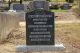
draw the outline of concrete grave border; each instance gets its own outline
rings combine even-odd
[[[64,51],[65,47],[64,48],[63,44],[57,44],[53,45],[20,45],[16,46],[16,52],[24,52],[31,51],[35,52],[46,51]]]

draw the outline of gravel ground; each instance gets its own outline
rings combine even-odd
[[[56,37],[56,39],[60,40],[57,42],[62,42],[66,48],[66,51],[63,53],[80,53],[80,34],[79,36],[80,32],[79,34],[80,29],[78,28],[80,28],[80,24],[78,23],[79,24],[75,23],[77,24],[71,23],[73,24],[57,24],[56,27],[56,31],[55,29],[56,33],[55,31]]]
[[[59,12],[55,13],[56,17],[56,19],[54,20],[58,21],[62,20],[60,21],[66,21],[64,20],[69,21],[70,21],[78,19],[75,15],[74,13],[69,11],[70,12]]]
[[[79,34],[80,29],[79,28],[80,28],[80,24],[57,24],[56,27],[55,32],[55,36],[56,40],[55,38],[56,42],[56,43],[60,43],[58,44],[63,43],[66,48],[65,51],[59,52],[47,52],[49,51],[45,52],[31,52],[34,53],[79,53],[80,51],[80,34],[79,36],[80,32]],[[3,48],[1,49],[0,49],[0,53],[5,53],[3,52],[10,53],[16,53],[15,50],[16,52],[15,47],[15,46],[25,44],[25,27],[19,27],[19,29],[14,30],[10,35],[10,40],[9,38],[6,42],[5,40],[6,43],[0,44],[0,48]],[[74,28],[76,26],[78,28]],[[30,51],[29,53],[31,53]],[[23,29],[24,29],[24,30],[23,31]],[[74,34],[74,32],[75,32],[75,33]],[[12,36],[11,37],[11,35],[12,35]],[[74,26],[74,27],[73,27],[73,26]]]

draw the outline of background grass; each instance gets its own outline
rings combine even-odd
[[[67,12],[69,10],[56,10],[52,9],[49,11],[54,12]]]
[[[64,0],[51,0],[49,1],[58,2],[67,2]]]

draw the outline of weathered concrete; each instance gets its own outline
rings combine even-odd
[[[57,44],[53,45],[19,45],[16,47],[16,51],[19,52],[25,52],[30,51],[34,52],[47,51],[64,51],[65,50],[65,46],[64,48],[63,44]]]
[[[25,16],[21,16],[21,13],[17,13],[16,15],[16,13],[8,12],[0,12],[0,42],[6,39],[7,37],[8,39],[8,34],[14,29],[18,26],[19,20],[20,22],[22,18],[20,18]]]

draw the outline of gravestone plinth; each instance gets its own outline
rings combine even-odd
[[[64,48],[63,44],[56,44],[54,45],[18,45],[16,48],[17,52],[28,52],[26,51],[35,52],[48,51],[61,51],[59,52],[64,51],[65,46]]]

